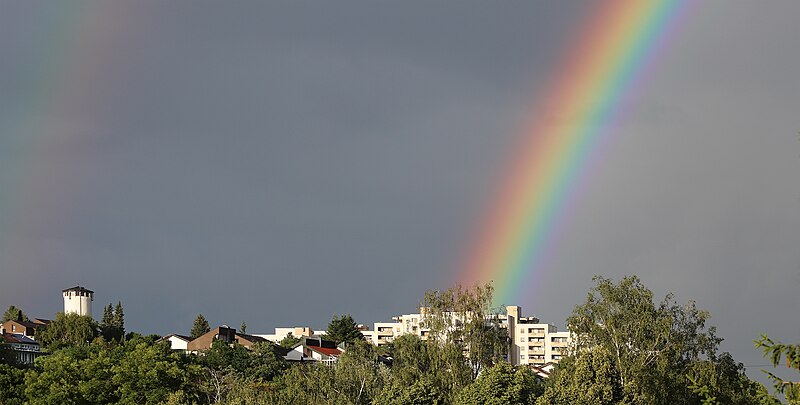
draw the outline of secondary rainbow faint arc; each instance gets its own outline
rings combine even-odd
[[[689,2],[658,0],[617,0],[598,2],[555,70],[549,88],[538,97],[531,111],[531,123],[525,126],[522,140],[503,175],[503,179],[459,269],[459,284],[493,282],[495,289],[495,304],[502,304],[518,300],[520,291],[545,269],[548,254],[574,200],[581,182],[586,180],[587,172],[607,138],[613,134],[614,124],[622,115],[620,99],[638,88],[642,78],[675,29]]]
[[[120,2],[94,4],[80,3],[65,5],[32,4],[29,10],[34,25],[18,39],[35,55],[32,64],[17,79],[25,91],[20,94],[16,119],[9,124],[10,131],[4,135],[10,138],[15,161],[2,164],[7,184],[0,198],[0,266],[12,276],[21,272],[34,273],[60,270],[61,264],[28,240],[60,240],[68,225],[74,204],[85,189],[75,187],[68,189],[58,182],[59,178],[84,179],[93,165],[85,163],[80,170],[74,169],[67,171],[56,163],[60,154],[78,152],[82,158],[93,156],[91,137],[97,137],[113,129],[107,124],[108,118],[99,112],[109,107],[108,103],[124,94],[125,81],[120,79],[121,67],[113,56],[119,49],[118,39],[131,28],[139,8]],[[43,210],[42,201],[57,201],[56,210]],[[82,184],[88,189],[86,182],[74,181],[70,184]],[[55,279],[47,276],[41,282]]]

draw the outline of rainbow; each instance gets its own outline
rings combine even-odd
[[[616,123],[624,113],[621,99],[636,90],[658,55],[686,9],[687,1],[655,0],[615,0],[597,2],[556,68],[550,85],[533,104],[530,123],[523,125],[521,144],[516,147],[509,168],[504,170],[499,190],[493,194],[489,208],[458,267],[460,284],[493,282],[495,290],[495,305],[504,304],[522,298],[518,295],[537,275],[546,270],[549,254],[577,196],[581,184],[613,132]]]
[[[70,231],[71,213],[78,205],[94,174],[92,142],[97,135],[114,129],[107,122],[105,110],[111,110],[113,105],[109,102],[125,92],[118,91],[124,83],[120,78],[125,66],[119,59],[119,45],[116,41],[130,30],[134,8],[119,2],[92,4],[84,3],[63,5],[29,4],[19,5],[31,21],[19,35],[20,44],[30,50],[32,63],[24,69],[16,79],[24,91],[19,93],[17,109],[10,115],[3,146],[10,149],[13,161],[0,162],[0,184],[4,185],[0,198],[0,264],[10,286],[22,282],[13,277],[36,274],[33,278],[57,287],[66,283],[56,276],[64,266],[42,248],[42,244],[57,250],[69,241],[64,235]],[[74,283],[79,275],[63,276]],[[73,163],[64,166],[65,159]]]

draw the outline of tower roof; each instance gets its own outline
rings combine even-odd
[[[81,286],[76,286],[74,287],[62,290],[62,292],[74,291],[77,292],[87,292],[92,294],[94,293],[93,291]]]

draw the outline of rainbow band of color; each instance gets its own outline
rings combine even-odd
[[[533,123],[525,127],[523,137],[500,188],[461,269],[460,284],[494,282],[496,305],[520,300],[520,294],[543,271],[554,242],[588,170],[613,131],[614,125],[622,114],[621,99],[636,89],[676,25],[676,21],[686,7],[687,1],[640,0],[599,1],[556,71],[552,84],[535,105],[532,111]]]

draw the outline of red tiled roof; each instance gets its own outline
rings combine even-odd
[[[339,357],[342,353],[342,351],[337,348],[327,348],[315,346],[307,346],[308,348],[319,353],[321,353],[328,356],[334,356]]]

